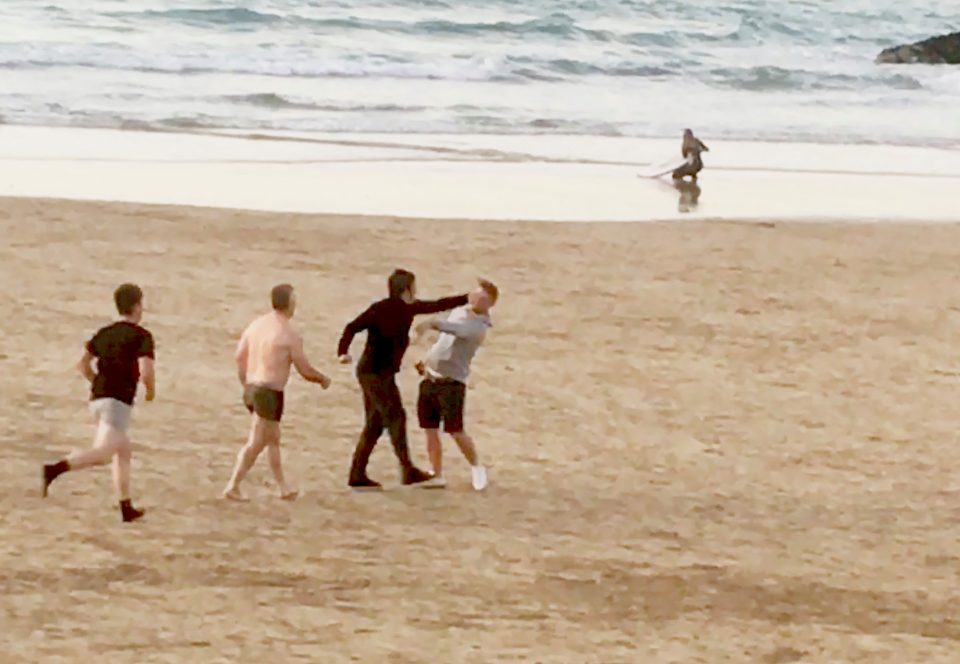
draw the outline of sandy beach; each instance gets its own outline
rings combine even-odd
[[[0,658],[5,662],[472,662],[613,663],[662,662],[956,663],[960,644],[960,491],[953,406],[960,398],[960,367],[955,344],[960,298],[953,282],[960,253],[960,227],[954,224],[650,223],[641,224],[439,221],[9,198],[0,200],[0,297],[5,315],[0,330],[0,423],[7,459],[0,473]],[[492,333],[475,361],[466,416],[492,473],[488,492],[473,493],[466,465],[447,444],[448,490],[439,493],[399,489],[390,445],[382,440],[370,470],[389,487],[380,495],[354,495],[344,487],[349,459],[362,419],[359,392],[349,369],[333,364],[341,325],[383,292],[385,274],[399,265],[416,271],[424,297],[468,289],[478,273],[494,279],[503,291]],[[158,400],[135,409],[134,493],[149,512],[134,528],[118,523],[108,469],[65,476],[45,502],[39,496],[39,465],[89,441],[85,385],[72,369],[87,335],[112,317],[110,292],[125,279],[141,283],[158,349]],[[306,494],[293,505],[277,500],[264,463],[254,469],[248,505],[225,504],[217,498],[248,427],[231,361],[235,339],[249,318],[266,308],[269,286],[286,279],[297,285],[308,354],[335,379],[327,393],[295,379],[288,393],[284,460]],[[411,410],[417,382],[411,366],[426,347],[412,347],[399,383]],[[409,427],[416,459],[426,463],[420,431]]]

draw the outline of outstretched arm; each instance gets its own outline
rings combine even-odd
[[[330,379],[324,374],[314,368],[307,358],[304,350],[302,337],[298,334],[293,337],[291,344],[291,359],[298,372],[307,381],[320,384],[325,389],[329,387],[330,383]]]
[[[410,306],[414,315],[431,314],[437,313],[453,309],[457,307],[465,305],[469,301],[466,294],[462,295],[444,298],[437,300],[418,300],[410,304]]]

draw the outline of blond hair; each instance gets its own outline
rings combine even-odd
[[[495,304],[498,299],[499,295],[499,288],[491,281],[483,278],[479,278],[478,283],[482,289],[486,292],[491,299],[491,304]]]

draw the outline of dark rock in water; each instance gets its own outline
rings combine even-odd
[[[897,46],[883,50],[876,58],[876,62],[882,64],[911,64],[915,63],[930,64],[960,64],[960,31],[950,34],[930,38],[913,44]]]

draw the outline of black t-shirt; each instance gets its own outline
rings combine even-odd
[[[92,385],[91,399],[110,398],[118,400],[129,405],[133,405],[140,376],[138,361],[140,357],[154,358],[154,341],[150,332],[136,324],[124,321],[120,321],[100,329],[87,344],[86,348],[97,360],[97,373]]]

